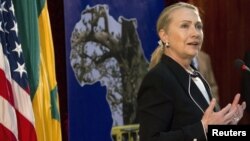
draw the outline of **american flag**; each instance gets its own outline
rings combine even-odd
[[[23,57],[22,47],[18,37],[18,30],[14,12],[14,8],[13,4],[11,0],[0,0],[0,141],[36,141],[36,136],[34,124],[34,116],[29,92],[28,77],[27,72],[25,68],[25,63]]]

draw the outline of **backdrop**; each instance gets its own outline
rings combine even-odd
[[[111,127],[118,126],[136,124],[136,117],[135,113],[136,105],[136,94],[142,78],[146,72],[150,55],[157,45],[157,35],[155,31],[156,20],[160,12],[164,6],[164,1],[146,0],[134,1],[136,0],[110,0],[106,1],[100,0],[73,0],[64,0],[64,9],[66,49],[67,78],[69,121],[69,139],[75,141],[79,140],[96,141],[100,140],[107,141],[111,140]]]

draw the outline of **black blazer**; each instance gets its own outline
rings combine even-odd
[[[161,61],[152,69],[146,75],[143,80],[141,86],[139,90],[137,99],[138,105],[138,121],[140,125],[139,131],[140,141],[192,141],[196,139],[200,141],[206,140],[206,136],[201,121],[204,112],[209,105],[208,104],[199,89],[193,81],[190,74],[185,71],[179,64],[167,56],[163,55]],[[208,85],[201,75],[200,77],[203,82],[211,100],[210,90]]]

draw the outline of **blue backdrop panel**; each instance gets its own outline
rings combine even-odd
[[[128,47],[132,39],[139,38],[135,41],[137,45],[142,48],[143,54],[147,61],[149,59],[151,54],[157,45],[158,38],[155,29],[157,17],[164,6],[164,1],[158,0],[64,0],[64,5],[66,40],[67,75],[69,119],[69,139],[72,141],[112,141],[110,133],[112,126],[122,125],[128,123],[132,123],[129,118],[125,119],[120,119],[121,109],[125,107],[124,104],[114,104],[116,100],[121,100],[119,93],[121,91],[127,91],[127,89],[118,89],[118,86],[123,84],[122,80],[118,79],[124,74],[120,73],[110,73],[109,70],[122,72],[124,68],[119,68],[117,64],[122,64],[122,59],[117,61],[113,56],[108,61],[101,57],[111,52],[114,56],[118,54],[109,43],[113,43],[117,46]],[[122,24],[124,18],[126,22],[134,22],[124,29],[121,29],[126,26]],[[126,32],[129,28],[137,29],[133,32]],[[106,76],[107,72],[108,73],[112,74],[112,79]],[[125,39],[123,39],[125,33],[131,36]],[[108,89],[106,85],[113,86],[113,89]],[[101,76],[105,76],[102,80],[97,80]],[[115,93],[112,95],[107,97],[107,93]],[[115,65],[109,65],[112,61]],[[103,60],[102,64],[97,62]],[[99,22],[94,22],[96,18]],[[109,30],[109,35],[105,34]],[[131,53],[127,56],[124,56],[129,58]],[[134,64],[133,60],[128,60]],[[108,46],[110,48],[105,48],[104,46]],[[128,61],[124,64],[130,64]],[[108,20],[108,24],[104,22]],[[82,72],[89,72],[87,74]]]

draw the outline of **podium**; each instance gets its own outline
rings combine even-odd
[[[138,135],[139,129],[139,124],[132,124],[130,125],[118,126],[114,126],[112,129],[112,135],[113,141],[139,141],[139,133]]]

